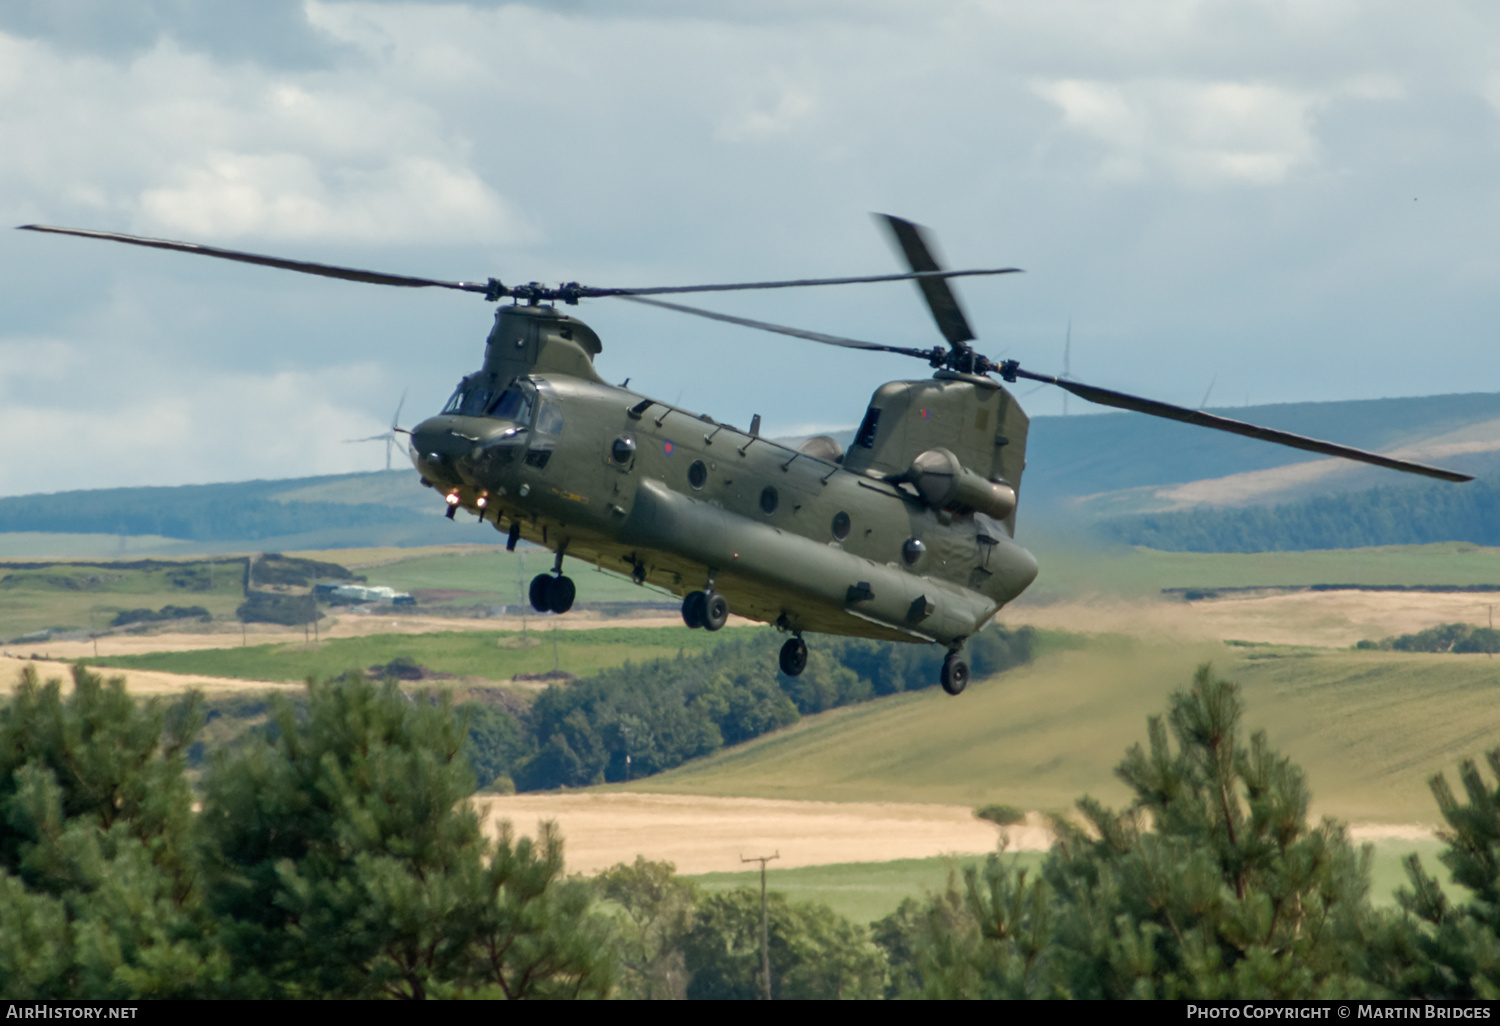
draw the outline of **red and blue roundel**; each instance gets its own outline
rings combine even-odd
[[[675,445],[673,441],[669,440],[665,440],[663,446],[664,454],[670,456],[674,453]]]

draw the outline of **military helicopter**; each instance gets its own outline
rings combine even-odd
[[[940,684],[952,696],[963,691],[969,676],[964,644],[1035,579],[1039,565],[1013,538],[1029,420],[1006,386],[1022,379],[1054,385],[1091,402],[1449,481],[1471,481],[1470,476],[1026,370],[1014,360],[994,361],[972,349],[974,334],[948,281],[957,277],[1014,274],[1017,268],[946,270],[939,266],[923,228],[897,217],[880,215],[911,271],[877,276],[640,288],[449,281],[403,276],[108,232],[27,225],[23,229],[114,241],[387,286],[446,288],[500,302],[480,369],[464,377],[443,410],[409,430],[409,454],[425,485],[441,495],[451,519],[461,507],[506,533],[508,549],[525,539],[555,552],[553,569],[530,582],[530,600],[537,611],[568,612],[576,595],[563,561],[585,562],[682,595],[682,617],[689,627],[718,631],[732,612],[790,634],[778,655],[781,672],[796,677],[808,662],[804,633],[825,633],[945,646]],[[608,296],[836,346],[914,356],[934,369],[930,378],[889,382],[876,389],[847,453],[827,435],[791,447],[760,435],[758,415],[746,431],[602,380],[592,362],[603,346],[593,329],[557,308]],[[822,286],[901,280],[915,281],[946,344],[923,349],[868,342],[737,317],[650,297],[670,294]]]

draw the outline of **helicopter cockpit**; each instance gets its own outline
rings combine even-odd
[[[462,381],[443,409],[442,413],[466,416],[485,416],[514,422],[520,425],[529,426],[534,405],[535,388],[527,383],[517,382],[499,392],[466,378]]]

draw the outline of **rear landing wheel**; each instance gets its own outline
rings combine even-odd
[[[722,628],[727,621],[729,613],[727,599],[716,591],[706,594],[706,600],[704,626],[708,631],[716,631]]]
[[[531,581],[529,591],[530,602],[535,610],[539,612],[547,612],[550,608],[548,601],[548,590],[553,578],[548,574],[540,574]]]
[[[785,642],[780,651],[779,660],[781,672],[790,677],[797,677],[802,673],[806,666],[808,658],[808,651],[806,643],[799,637],[794,637]]]
[[[576,592],[575,584],[567,576],[560,576],[550,579],[547,589],[547,607],[552,613],[560,614],[568,612],[574,603]]]
[[[969,669],[966,663],[960,657],[958,652],[950,652],[944,662],[941,674],[941,685],[946,693],[956,696],[965,689],[969,675]]]
[[[706,626],[706,595],[701,591],[692,591],[684,599],[682,605],[682,614],[685,624],[690,628],[700,628]]]

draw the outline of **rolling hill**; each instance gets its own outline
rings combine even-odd
[[[831,801],[939,802],[975,806],[995,801],[1030,809],[1062,811],[1085,792],[1111,804],[1125,801],[1127,791],[1112,773],[1130,745],[1145,742],[1147,717],[1163,712],[1170,692],[1189,685],[1195,665],[1211,659],[1220,673],[1243,687],[1247,730],[1266,729],[1270,743],[1305,770],[1314,795],[1314,812],[1359,821],[1436,823],[1439,819],[1426,779],[1492,747],[1500,733],[1500,671],[1485,657],[1269,647],[1161,646],[1102,639],[1079,651],[1062,651],[974,685],[957,701],[937,692],[910,693],[828,713],[626,787],[637,791]]]

